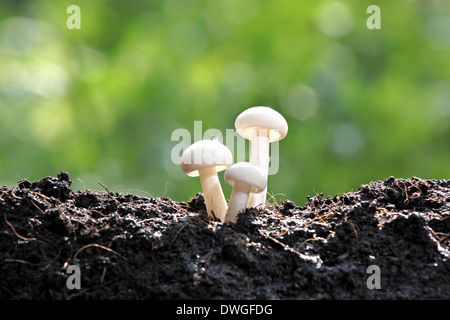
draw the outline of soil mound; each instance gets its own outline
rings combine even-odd
[[[164,198],[148,198],[108,191],[102,192],[90,190],[73,192],[69,174],[62,172],[56,177],[47,177],[35,182],[21,179],[16,187],[0,187],[0,299],[450,299],[450,180],[398,179],[392,178],[363,185],[355,192],[325,197],[322,193],[309,198],[303,207],[289,200],[269,204],[263,210],[249,209],[240,215],[237,224],[225,225],[207,218],[202,194],[198,194],[186,203]],[[72,273],[67,270],[72,265],[79,266],[81,289],[69,289]]]

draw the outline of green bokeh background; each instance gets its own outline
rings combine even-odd
[[[269,190],[279,199],[288,198],[301,205],[309,195],[321,192],[330,195],[351,191],[371,181],[394,177],[450,178],[450,2],[446,0],[347,1],[309,0],[221,0],[121,1],[117,0],[51,1],[4,1],[0,2],[0,185],[16,186],[18,178],[36,180],[62,171],[69,171],[75,189],[101,189],[99,181],[113,191],[151,196],[167,196],[178,201],[186,201],[201,190],[199,179],[187,177],[171,159],[171,150],[178,142],[170,140],[172,132],[181,127],[193,132],[195,120],[202,121],[203,129],[233,129],[236,116],[248,107],[260,105],[270,106],[284,115],[289,125],[289,134],[279,145],[279,172],[269,178]],[[370,30],[366,27],[367,7],[374,4],[381,8],[381,30]],[[81,8],[81,30],[68,30],[66,23],[68,18],[67,7],[74,4]],[[228,199],[232,190],[220,174],[225,195]]]

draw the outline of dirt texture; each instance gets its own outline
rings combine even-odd
[[[90,190],[72,191],[69,173],[62,172],[56,177],[47,177],[35,182],[20,180],[16,187],[0,187],[0,299],[440,299],[450,299],[450,180],[398,179],[392,178],[363,185],[355,192],[325,197],[322,193],[309,198],[303,207],[289,200],[270,200],[265,209],[248,209],[240,215],[237,224],[226,225],[207,217],[202,194],[198,194],[186,203],[164,198],[150,198],[112,192],[105,188],[104,192]],[[67,285],[72,279],[67,267],[77,265],[81,274],[80,289],[69,289]],[[381,288],[369,288],[377,274],[370,266],[378,267]]]

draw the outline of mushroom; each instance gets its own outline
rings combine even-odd
[[[226,169],[233,163],[232,153],[227,147],[217,140],[200,140],[188,147],[184,152],[181,158],[181,169],[189,176],[195,177],[199,176],[202,187],[205,204],[208,214],[211,218],[214,212],[215,217],[223,221],[227,210],[227,205],[217,173]]]
[[[226,181],[233,186],[232,192],[227,212],[225,218],[225,223],[236,223],[239,212],[245,211],[248,202],[249,196],[252,192],[260,192],[265,189],[267,180],[262,171],[254,165],[246,162],[238,162],[227,169],[225,173],[225,181]]]
[[[270,153],[269,155],[270,142],[278,141],[284,138],[288,131],[288,124],[282,115],[270,107],[256,106],[248,109],[242,112],[237,118],[235,122],[235,127],[238,133],[245,138],[251,141],[250,162],[260,168],[266,178],[266,187],[259,193],[251,194],[248,202],[247,207],[256,207],[266,202],[267,182]]]

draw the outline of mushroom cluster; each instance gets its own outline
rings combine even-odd
[[[250,161],[233,163],[232,153],[227,147],[217,140],[201,140],[194,143],[185,150],[181,159],[181,168],[189,176],[199,176],[202,187],[206,208],[209,216],[220,220],[226,223],[236,223],[238,214],[247,208],[256,207],[262,207],[266,201],[268,174],[270,154],[270,143],[284,138],[288,130],[287,122],[282,115],[273,109],[268,107],[257,106],[247,109],[238,116],[235,122],[235,129],[242,136],[250,141]],[[230,200],[227,204],[217,173],[225,170],[225,179],[233,188]]]

